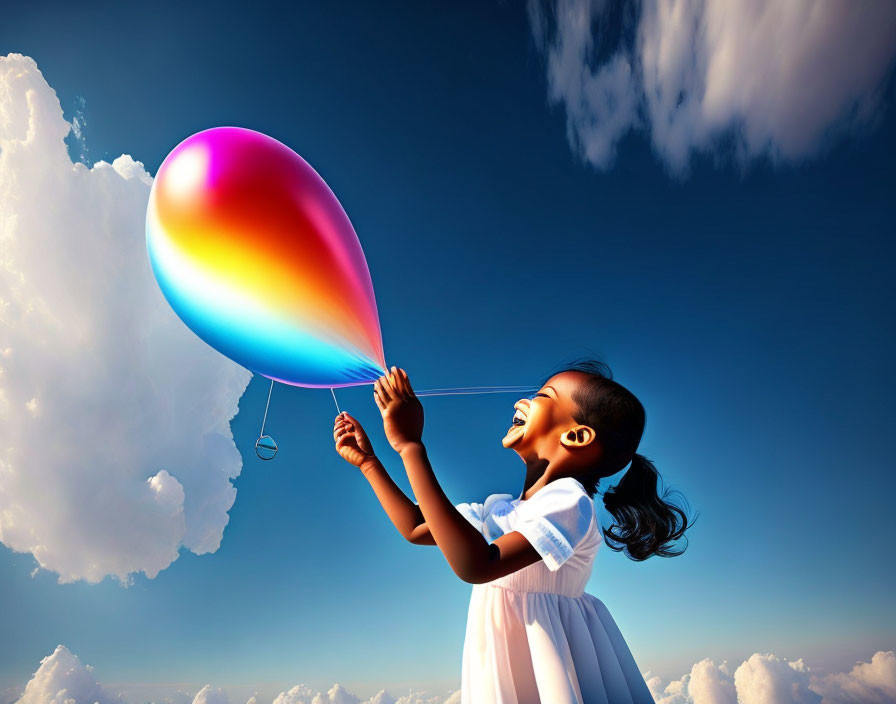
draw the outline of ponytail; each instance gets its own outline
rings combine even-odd
[[[616,522],[604,531],[605,543],[614,551],[623,551],[631,560],[642,561],[654,555],[670,557],[682,554],[686,546],[679,549],[673,548],[672,543],[683,535],[688,526],[688,517],[681,508],[664,500],[670,492],[664,491],[662,497],[656,492],[660,475],[652,462],[642,455],[635,453],[630,466],[620,482],[603,494],[604,505]]]
[[[572,397],[577,407],[573,415],[575,421],[594,429],[605,453],[602,460],[579,478],[589,495],[594,497],[600,479],[617,473],[630,462],[630,466],[619,483],[603,493],[603,503],[615,522],[603,532],[605,542],[613,551],[624,552],[631,560],[642,561],[654,555],[673,557],[683,553],[687,545],[678,549],[673,545],[694,522],[680,507],[665,500],[670,492],[664,490],[662,495],[658,494],[659,473],[651,461],[637,452],[646,422],[646,414],[642,404],[629,390],[613,380],[608,366],[597,360],[584,359],[566,366],[557,373],[574,372],[582,375]]]

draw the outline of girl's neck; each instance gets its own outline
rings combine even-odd
[[[550,464],[548,460],[539,458],[534,458],[526,461],[526,475],[524,487],[521,497],[524,500],[530,499],[532,495],[545,486],[551,480],[550,473],[547,471]]]
[[[559,478],[571,477],[582,483],[580,478],[571,467],[566,466],[561,462],[555,460],[553,466],[550,460],[536,457],[526,458],[526,477],[523,491],[520,497],[523,500],[531,499],[533,495],[549,483]]]

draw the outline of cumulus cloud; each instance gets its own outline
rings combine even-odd
[[[876,652],[870,662],[857,664],[849,673],[822,674],[814,673],[802,660],[788,661],[769,654],[754,654],[739,666],[731,676],[726,662],[716,666],[712,660],[706,659],[694,665],[688,674],[664,686],[659,677],[644,676],[657,704],[884,704],[896,701],[896,653],[891,651]]]
[[[385,690],[380,690],[377,694],[372,697],[368,702],[368,704],[396,704],[396,700]]]
[[[316,693],[312,690],[303,684],[299,684],[286,691],[282,692],[274,699],[273,704],[310,704]]]
[[[205,685],[196,695],[193,700],[193,704],[229,704],[229,699],[226,693],[221,688],[214,688],[210,685]]]
[[[217,550],[236,494],[231,481],[242,470],[229,425],[252,374],[202,343],[173,315],[152,277],[145,250],[144,217],[152,179],[141,164],[126,155],[89,167],[70,159],[64,141],[72,127],[64,118],[57,96],[31,58],[12,54],[0,58],[0,541],[13,550],[32,553],[41,567],[58,573],[60,581],[98,581],[111,574],[123,581],[140,570],[152,578],[176,559],[181,545],[199,554]]]
[[[664,685],[660,678],[646,674],[645,679],[656,704],[889,704],[896,701],[896,652],[882,651],[874,654],[869,662],[858,663],[847,673],[820,674],[812,671],[802,660],[788,661],[769,654],[754,654],[740,665],[732,675],[726,662],[717,666],[710,658],[698,662],[681,678]],[[83,664],[61,644],[51,655],[45,658],[20,697],[9,699],[19,704],[127,704],[120,694],[111,692],[96,681],[91,667]],[[302,683],[278,694],[272,704],[461,704],[460,690],[443,694],[411,690],[396,699],[384,689],[364,701],[339,684],[335,684],[325,692],[319,692]],[[225,691],[206,684],[193,698],[191,704],[230,704]],[[164,699],[170,704],[188,704],[191,699],[187,693],[181,693],[174,699]],[[252,696],[246,704],[258,704],[257,696]]]
[[[299,684],[287,691],[281,693],[274,699],[274,704],[360,704],[360,699],[346,690],[342,685],[336,684],[326,693],[316,692],[303,684]]]
[[[59,645],[53,653],[42,660],[39,667],[27,685],[17,704],[124,704],[120,695],[108,691],[95,680],[91,666],[84,666],[78,658],[63,646]]]
[[[461,700],[460,697],[460,690],[459,690],[444,697],[437,695],[431,695],[422,691],[412,691],[396,700],[396,704],[459,704]]]
[[[896,702],[896,654],[892,651],[876,652],[869,663],[857,663],[849,673],[836,673],[817,678],[813,686],[816,691],[823,695],[825,704],[851,704],[857,702],[864,704],[884,704]]]
[[[774,702],[785,702],[797,704],[820,704],[822,697],[809,689],[810,675],[809,670],[801,660],[790,662],[780,659],[771,654],[761,655],[757,653],[753,655],[735,671],[734,678],[739,704],[770,704]]]
[[[334,684],[332,688],[324,693],[315,691],[303,684],[301,684],[279,694],[275,699],[273,704],[460,704],[460,690],[450,693],[446,696],[436,695],[423,691],[409,690],[408,694],[395,698],[385,690],[381,690],[370,698],[362,702],[360,698],[348,691],[341,684]]]
[[[896,54],[896,3],[873,0],[806,0],[735,2],[720,0],[664,0],[633,5],[620,14],[615,4],[601,0],[528,1],[528,16],[537,47],[545,53],[549,101],[566,109],[568,139],[575,153],[600,169],[612,166],[618,141],[631,130],[646,130],[655,149],[674,172],[684,172],[693,153],[732,148],[742,162],[761,156],[790,163],[810,157],[835,135],[867,123],[877,112]]]
[[[737,704],[737,697],[733,680],[729,674],[726,662],[717,667],[711,659],[704,659],[694,665],[689,673],[663,687],[659,677],[644,677],[652,694],[658,704]]]

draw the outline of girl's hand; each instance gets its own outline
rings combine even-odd
[[[364,430],[357,420],[344,411],[336,417],[334,425],[334,433],[335,447],[340,456],[352,465],[360,468],[365,462],[376,459],[372,446]]]
[[[400,453],[407,446],[414,443],[421,443],[424,423],[424,414],[422,405],[413,390],[405,371],[393,366],[390,373],[379,378],[374,384],[374,398],[381,412],[386,436],[394,450]]]

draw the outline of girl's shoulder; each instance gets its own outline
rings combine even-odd
[[[589,518],[595,515],[596,511],[593,500],[579,481],[571,477],[564,477],[552,481],[543,487],[528,499],[520,502],[518,509],[521,516],[534,515],[555,514],[569,512],[576,513],[582,518]]]
[[[600,531],[597,527],[596,510],[593,500],[581,483],[569,476],[552,481],[543,487],[530,498],[520,504],[515,512],[515,529],[525,536],[542,557],[549,570],[556,571],[581,547],[592,554],[599,544]]]
[[[594,502],[585,490],[583,485],[574,478],[564,477],[553,481],[543,487],[527,500],[504,493],[491,494],[481,503],[474,502],[457,504],[456,508],[471,522],[478,527],[491,518],[501,518],[512,513],[524,520],[534,520],[538,518],[562,517],[566,520],[574,520],[578,523],[589,524],[596,514]]]
[[[582,484],[572,477],[564,477],[555,480],[546,485],[528,499],[523,499],[522,494],[517,497],[507,493],[497,493],[487,496],[482,503],[472,502],[456,505],[467,508],[482,516],[487,515],[495,510],[506,512],[510,509],[521,509],[525,506],[530,507],[545,507],[567,505],[593,506],[593,501]]]

